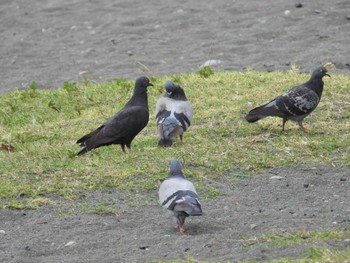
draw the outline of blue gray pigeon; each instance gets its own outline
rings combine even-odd
[[[169,80],[165,83],[164,87],[166,91],[165,95],[157,101],[156,106],[156,119],[157,129],[159,137],[158,145],[167,147],[173,145],[173,137],[179,136],[182,143],[183,139],[183,134],[188,128],[191,124],[194,112],[191,103],[188,101],[184,91],[180,86],[173,83],[173,82]]]
[[[302,130],[306,132],[306,129],[302,123],[305,117],[309,115],[317,106],[321,98],[324,84],[322,78],[325,76],[330,76],[327,72],[326,68],[322,66],[316,69],[312,74],[310,79],[305,83],[294,87],[269,102],[250,111],[245,118],[249,122],[255,122],[263,118],[270,116],[276,116],[282,118],[282,131],[285,131],[285,124],[287,120],[291,120],[297,122]]]
[[[185,179],[180,162],[177,160],[172,160],[170,167],[170,175],[162,183],[159,190],[159,201],[161,205],[171,213],[176,221],[178,230],[182,233],[184,233],[184,227],[183,227],[186,217],[191,216],[200,216],[203,214],[200,203],[199,198],[194,186],[190,181]]]
[[[120,144],[123,152],[125,152],[125,146],[130,149],[132,141],[136,136],[147,124],[149,120],[149,115],[147,91],[147,86],[153,86],[147,77],[143,76],[137,79],[135,83],[134,92],[131,98],[122,109],[111,118],[95,130],[79,139],[77,142],[83,149],[76,154],[78,155],[82,155],[93,149],[103,146],[114,144]]]

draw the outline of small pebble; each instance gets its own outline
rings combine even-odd
[[[316,9],[313,11],[317,14],[320,14],[322,12],[320,10]]]
[[[200,66],[200,68],[202,68],[208,66],[210,67],[219,65],[220,63],[221,65],[221,60],[207,60],[205,63]]]
[[[298,2],[300,3],[296,3],[295,6],[297,8],[299,8],[303,7],[302,3]]]
[[[0,234],[5,234],[6,232],[4,230],[0,230]]]
[[[284,13],[285,15],[289,15],[291,13],[290,10],[285,10]]]
[[[74,241],[70,241],[63,246],[66,247],[71,246],[76,244],[76,242]]]
[[[346,19],[350,20],[350,15],[346,15]]]
[[[308,188],[310,186],[308,185],[310,184],[306,183],[302,185],[305,187],[303,188]]]
[[[280,180],[284,178],[281,176],[273,175],[275,176],[272,176],[268,179],[275,180]]]
[[[254,229],[258,226],[256,224],[252,224],[249,226],[252,231]]]

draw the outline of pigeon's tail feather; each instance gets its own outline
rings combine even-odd
[[[249,122],[255,122],[266,117],[271,116],[279,116],[280,114],[280,112],[276,109],[274,101],[273,101],[266,104],[253,109],[246,115],[245,119]]]
[[[201,206],[198,201],[198,200],[190,196],[186,196],[183,201],[178,203],[174,208],[174,211],[180,211],[184,212],[189,216],[200,216],[203,214],[202,211]]]
[[[170,137],[170,136],[176,128],[178,125],[176,118],[170,117],[169,117],[164,120],[162,126],[163,124],[163,137]]]
[[[202,216],[203,214],[202,210],[200,208],[196,207],[194,207],[196,208],[192,210],[189,214],[191,216]]]
[[[82,145],[80,146],[84,146],[84,143],[89,139],[93,137],[101,130],[103,126],[102,126],[97,129],[88,134],[85,135],[78,140],[77,141],[76,143]]]
[[[161,138],[160,140],[159,138],[158,145],[164,147],[168,147],[172,146],[173,142],[172,139]]]
[[[249,113],[245,118],[248,122],[255,122],[261,119],[262,117],[263,119],[263,117],[253,114]]]
[[[168,147],[172,146],[173,142],[174,131],[175,132],[178,125],[176,119],[174,118],[165,118],[161,125],[158,127],[158,131],[160,135],[160,140],[159,138],[158,144],[159,146]]]
[[[88,152],[90,150],[86,147],[84,148],[77,153],[76,156],[80,156]]]

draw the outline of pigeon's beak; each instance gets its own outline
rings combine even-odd
[[[148,83],[148,86],[155,86],[151,83]]]
[[[327,73],[324,75],[327,76],[331,78],[331,76]]]

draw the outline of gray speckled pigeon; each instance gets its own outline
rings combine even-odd
[[[328,76],[326,67],[318,67],[312,74],[310,79],[305,83],[294,87],[266,104],[251,110],[245,118],[249,122],[255,122],[263,118],[270,116],[275,116],[283,118],[282,125],[282,130],[285,131],[285,124],[287,120],[291,120],[297,122],[302,130],[306,132],[306,129],[302,123],[305,117],[309,115],[317,106],[321,98],[324,84],[322,80],[323,76]]]
[[[147,124],[149,120],[148,100],[147,93],[147,87],[153,85],[146,76],[142,76],[137,79],[135,83],[134,92],[131,98],[122,109],[106,122],[95,130],[79,139],[77,142],[83,149],[76,154],[78,155],[82,155],[93,149],[103,146],[114,144],[120,144],[123,152],[125,152],[125,146],[130,149],[132,141],[135,137]]]
[[[180,86],[173,83],[173,82],[169,80],[165,83],[164,87],[166,90],[166,94],[156,102],[156,119],[157,129],[159,137],[158,145],[167,147],[173,145],[173,137],[179,136],[182,143],[183,138],[183,134],[188,128],[191,124],[194,112],[191,103],[188,101],[184,91]]]
[[[181,165],[179,161],[173,160],[170,166],[170,175],[162,183],[159,190],[159,201],[162,206],[171,212],[174,217],[176,221],[178,230],[182,233],[184,232],[184,227],[183,227],[186,217],[191,216],[200,216],[203,214],[202,211],[201,206],[198,195],[192,182],[186,180],[183,174]]]

